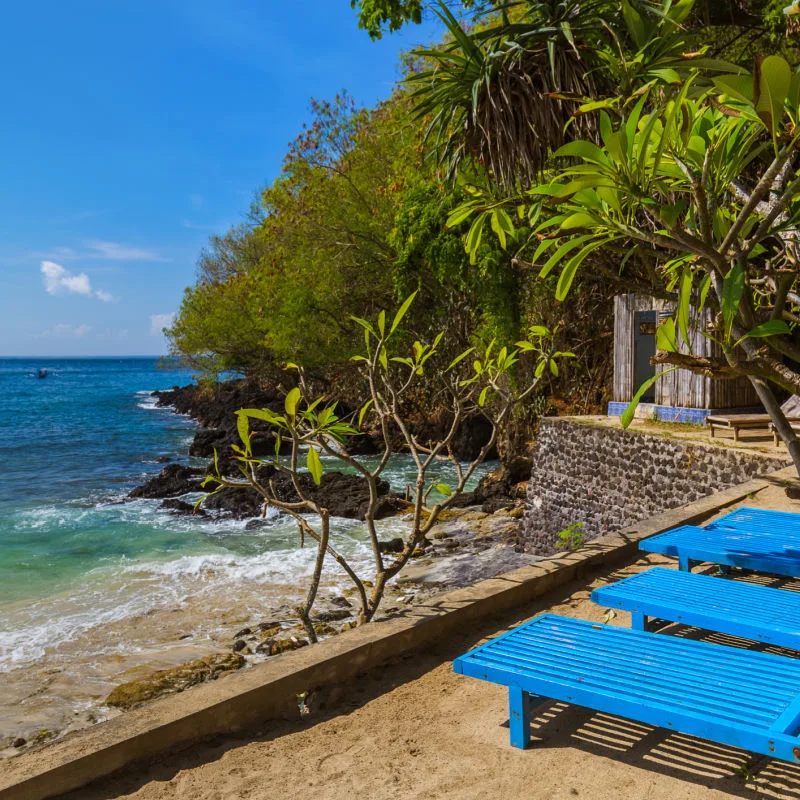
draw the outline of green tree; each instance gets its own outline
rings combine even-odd
[[[580,270],[592,270],[594,256],[602,251],[625,252],[619,272],[627,290],[653,293],[676,300],[676,315],[658,329],[656,362],[722,379],[747,376],[772,419],[800,473],[800,443],[776,401],[774,388],[800,395],[800,303],[798,235],[800,228],[800,75],[779,55],[759,60],[753,75],[733,74],[716,78],[716,88],[696,96],[691,79],[683,84],[678,94],[645,112],[646,95],[615,122],[603,111],[600,116],[600,143],[577,141],[564,145],[554,156],[568,162],[528,194],[532,232],[537,242],[531,260],[541,266],[540,279],[557,270],[556,300],[566,299]],[[719,345],[722,357],[698,357],[687,348],[692,310],[708,306],[715,312],[713,328],[702,332]]]

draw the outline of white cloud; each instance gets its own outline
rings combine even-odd
[[[87,256],[93,258],[103,258],[111,260],[130,261],[165,261],[167,260],[154,251],[142,249],[115,242],[96,240],[90,240],[85,242],[86,247],[93,251]]]
[[[162,329],[170,326],[174,320],[176,315],[173,311],[172,313],[162,314],[154,314],[150,316],[150,320],[151,324],[150,333],[151,336],[162,336]]]
[[[103,290],[93,290],[88,276],[84,273],[73,274],[62,266],[52,261],[45,260],[41,262],[40,268],[44,279],[45,288],[48,293],[54,295],[65,293],[71,293],[96,298],[104,302],[110,302],[115,299],[111,294]]]
[[[74,248],[63,246],[59,246],[45,251],[39,251],[31,253],[30,256],[33,258],[48,260],[69,261],[80,259],[80,255]]]
[[[76,326],[68,324],[57,324],[52,328],[42,332],[38,338],[67,339],[80,339],[85,337],[92,330],[92,326],[85,324]]]

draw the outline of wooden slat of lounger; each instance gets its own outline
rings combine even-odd
[[[790,761],[800,761],[800,740],[789,733],[774,730],[776,725],[787,720],[787,712],[800,693],[800,662],[779,656],[604,625],[548,614],[539,617],[458,658],[453,664],[456,672],[510,687],[512,742],[524,747],[528,733],[519,729],[526,715],[519,713],[522,692],[583,706]]]
[[[728,417],[717,416],[713,415],[706,417],[706,424],[712,424],[716,427],[722,427],[729,428],[740,427],[744,428],[749,427],[767,427],[771,420],[768,414],[760,414],[744,415],[732,415]]]
[[[656,567],[606,586],[596,589],[591,594],[592,601],[604,606],[650,617],[677,622],[769,644],[800,650],[800,594],[782,590],[670,569]]]
[[[639,542],[639,550],[677,557],[681,569],[690,570],[693,562],[704,562],[761,571],[796,578],[800,577],[800,541],[796,535],[791,540],[761,533],[721,528],[697,528],[692,525],[685,525]]]

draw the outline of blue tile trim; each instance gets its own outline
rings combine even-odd
[[[636,418],[655,418],[661,421],[697,424],[701,425],[705,423],[706,417],[717,412],[713,409],[703,409],[683,407],[676,407],[642,403],[637,409]],[[628,404],[624,402],[609,402],[608,407],[608,416],[621,416]]]

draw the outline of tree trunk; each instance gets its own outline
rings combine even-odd
[[[748,377],[766,411],[769,415],[778,433],[785,443],[796,470],[800,477],[800,442],[777,401],[771,387],[761,378],[750,376]]]

